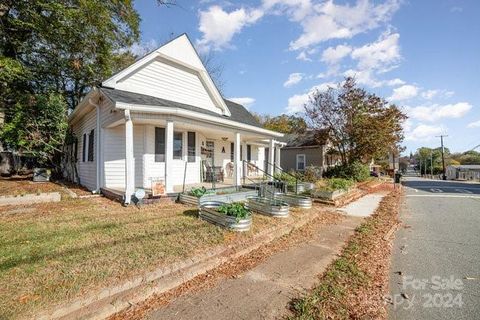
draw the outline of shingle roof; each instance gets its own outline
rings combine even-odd
[[[459,169],[465,169],[480,170],[480,165],[451,165],[451,166],[456,168]]]
[[[164,99],[142,94],[134,93],[126,91],[104,87],[100,87],[100,90],[110,99],[115,102],[121,102],[131,104],[135,104],[151,106],[161,106],[174,108],[178,108],[210,115],[218,117],[223,119],[227,119],[238,122],[262,128],[263,127],[247,109],[241,105],[226,99],[224,100],[231,114],[230,118],[202,108],[169,100]]]
[[[328,129],[323,129],[321,130],[307,130],[306,132],[298,134],[297,133],[293,134],[286,134],[282,139],[286,144],[285,148],[293,148],[313,146],[317,146],[326,144],[328,137]]]

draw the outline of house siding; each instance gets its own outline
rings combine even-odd
[[[214,103],[202,82],[197,74],[179,66],[174,66],[162,61],[154,60],[134,74],[127,77],[118,82],[115,88],[117,89],[149,95],[156,97],[200,107],[214,112],[221,113],[221,111]]]
[[[283,170],[288,171],[292,170],[295,171],[296,169],[296,156],[299,154],[305,154],[306,158],[306,166],[310,166],[323,167],[324,165],[324,154],[322,146],[312,148],[281,148],[281,166]]]
[[[96,152],[97,135],[100,133],[96,130],[96,112],[94,108],[71,126],[74,135],[78,138],[77,155],[78,159],[76,164],[77,166],[78,175],[80,184],[91,190],[96,190],[96,162],[98,156]],[[92,130],[95,130],[95,138],[93,142],[94,157],[93,161],[87,161],[88,159],[87,152],[88,154],[88,135]],[[86,142],[85,151],[85,161],[83,161],[83,143]],[[87,135],[87,139],[84,141],[83,136],[85,134]]]
[[[110,188],[125,188],[125,157],[126,153],[125,138],[125,128],[124,125],[113,128],[103,129],[104,137],[104,143],[103,154],[104,160],[103,167],[105,187]],[[134,138],[134,156],[135,178],[135,187],[143,187],[143,182],[144,162],[143,156],[144,150],[144,126],[140,126],[136,125],[134,128],[133,140]]]

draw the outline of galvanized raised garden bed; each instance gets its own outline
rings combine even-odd
[[[217,201],[209,201],[211,202],[206,202],[200,205],[199,213],[199,217],[203,220],[207,221],[213,224],[236,231],[247,231],[251,229],[252,219],[251,215],[247,218],[238,220],[234,217],[228,216],[226,214],[218,212],[217,209],[225,203]]]
[[[180,202],[186,204],[195,206],[199,206],[205,203],[214,201],[219,202],[229,203],[245,201],[249,197],[258,195],[258,191],[254,190],[241,190],[237,191],[223,194],[205,194],[199,198],[189,194],[185,193],[180,194],[179,199]],[[221,189],[216,191],[220,193],[223,191]]]
[[[320,190],[316,190],[311,194],[316,198],[317,198],[329,200],[334,200],[342,196],[351,191],[350,189],[348,190],[338,190],[330,191]]]
[[[289,213],[289,206],[286,202],[276,199],[271,199],[260,197],[248,197],[247,202],[248,208],[253,211],[266,215],[276,217],[288,217]]]
[[[285,202],[291,206],[303,208],[307,209],[312,207],[312,200],[310,197],[293,194],[290,194],[276,193],[274,198],[282,201]]]
[[[315,185],[313,183],[307,182],[300,182],[296,185],[294,184],[288,186],[288,190],[294,192],[300,193],[299,194],[313,189]],[[295,189],[296,187],[296,191]]]

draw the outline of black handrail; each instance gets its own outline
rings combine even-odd
[[[266,176],[270,178],[275,182],[280,182],[284,184],[285,186],[287,185],[286,182],[276,177],[261,169],[257,166],[255,164],[251,163],[246,160],[242,160],[243,166],[243,175],[244,185],[245,183],[245,179],[248,178],[250,181],[251,179],[247,177],[246,170],[246,165],[250,165],[254,167],[261,172]]]
[[[295,193],[298,194],[298,184],[299,178],[295,175],[288,172],[284,170],[280,167],[275,164],[270,163],[269,161],[265,160],[266,164],[274,167],[274,169],[276,168],[280,170],[282,174],[283,173],[284,173],[294,178],[295,178]]]

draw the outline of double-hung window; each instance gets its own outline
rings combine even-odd
[[[305,154],[297,154],[296,157],[296,169],[299,171],[303,171],[305,170],[306,162],[306,158]]]
[[[155,129],[155,162],[164,162],[165,160],[165,128],[161,128],[157,127]]]
[[[88,136],[88,160],[89,162],[93,162],[94,160],[94,131],[93,128]]]
[[[196,136],[195,132],[188,132],[187,135],[188,158],[188,162],[195,162],[196,150]]]

